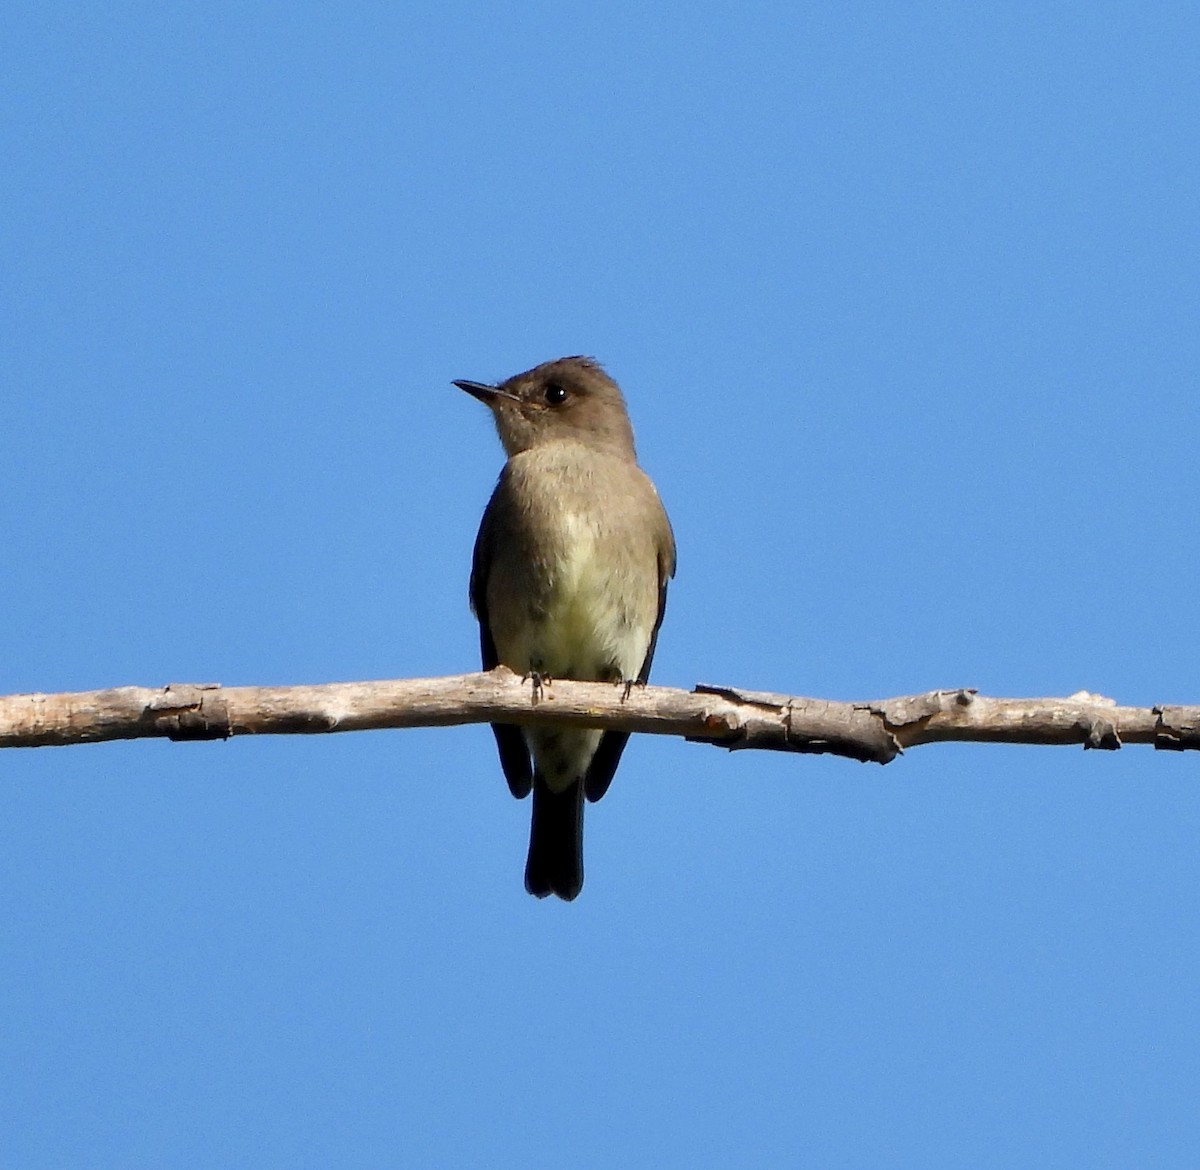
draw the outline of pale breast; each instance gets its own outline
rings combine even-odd
[[[543,460],[540,466],[518,469],[528,474],[514,478],[514,529],[509,540],[494,552],[486,599],[499,660],[521,672],[536,670],[554,677],[615,680],[635,678],[642,668],[657,617],[659,591],[656,532],[636,506],[641,503],[641,474],[633,464],[609,468],[577,463],[557,464]],[[621,476],[639,477],[622,484]]]

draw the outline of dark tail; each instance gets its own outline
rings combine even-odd
[[[584,795],[581,782],[576,781],[561,793],[551,791],[539,773],[534,775],[530,843],[525,875],[525,886],[529,893],[542,898],[552,893],[570,902],[579,894],[583,884],[582,841]]]

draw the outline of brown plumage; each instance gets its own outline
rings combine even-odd
[[[474,551],[470,595],[480,628],[483,668],[502,663],[521,674],[614,682],[647,681],[665,603],[667,582],[675,571],[675,547],[670,525],[652,482],[637,465],[632,431],[620,389],[593,359],[573,356],[546,363],[497,385],[460,381],[454,383],[490,406],[508,459],[483,517]],[[511,791],[519,798],[533,791],[533,814],[525,882],[530,893],[573,899],[581,889],[583,799],[598,800],[608,788],[629,736],[625,733],[493,725],[502,766]]]

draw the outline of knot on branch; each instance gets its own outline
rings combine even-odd
[[[700,684],[694,691],[720,696],[739,706],[735,719],[726,717],[733,734],[718,741],[731,750],[748,749],[787,751],[805,754],[833,754],[863,762],[888,763],[900,753],[902,747],[877,714],[865,706],[844,702],[810,699],[782,694]],[[762,709],[762,717],[756,717],[755,708]]]
[[[1079,725],[1085,736],[1083,744],[1084,749],[1119,750],[1123,745],[1116,727],[1112,720],[1100,714],[1090,713],[1080,719]]]
[[[917,695],[897,697],[872,703],[860,704],[860,708],[876,718],[895,744],[895,754],[899,754],[907,746],[922,742],[924,734],[932,722],[939,716],[961,712],[975,702],[976,692],[973,688],[960,688],[952,690],[936,690]]]
[[[1184,751],[1200,749],[1200,707],[1164,706],[1157,706],[1152,709],[1156,717],[1154,747],[1158,750]]]
[[[1095,708],[1103,708],[1115,714],[1116,702],[1111,698],[1083,690],[1071,694],[1066,701],[1070,703],[1086,705],[1088,709],[1081,713],[1075,724],[1076,728],[1083,734],[1083,749],[1119,750],[1123,745],[1114,719],[1105,711],[1099,711]]]
[[[170,684],[147,705],[145,713],[159,733],[174,741],[185,741],[225,739],[232,735],[231,721],[225,701],[221,696],[219,684]]]

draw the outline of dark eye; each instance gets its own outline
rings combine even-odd
[[[549,383],[545,390],[545,399],[547,403],[553,406],[562,404],[567,399],[568,394],[565,388],[557,383]]]

